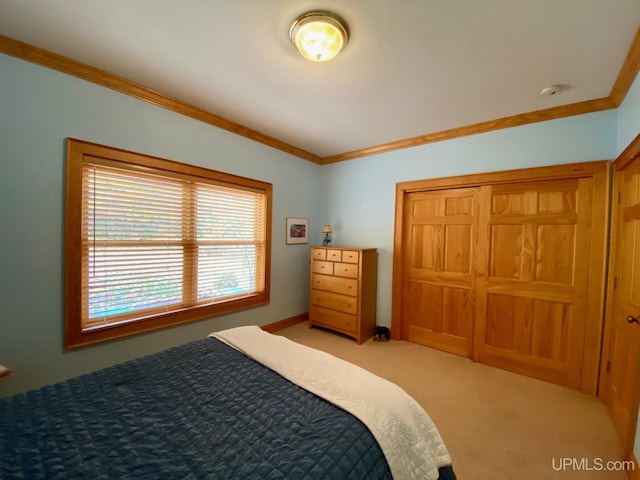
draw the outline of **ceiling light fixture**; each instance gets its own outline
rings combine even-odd
[[[292,25],[290,31],[290,37],[292,42],[304,57],[312,61],[319,62],[327,61],[335,57],[347,43],[349,35],[348,25],[337,14],[327,11],[318,10],[305,13],[299,16]]]

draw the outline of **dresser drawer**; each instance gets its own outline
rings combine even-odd
[[[356,265],[359,261],[359,252],[357,251],[346,250],[342,252],[342,262],[352,263],[356,263]]]
[[[312,263],[312,273],[319,273],[329,275],[333,275],[333,262],[314,260]]]
[[[358,264],[338,263],[334,263],[334,275],[351,278],[358,278]]]
[[[326,249],[317,248],[313,248],[312,251],[312,259],[319,260],[326,260]]]
[[[326,259],[328,260],[335,261],[341,261],[342,257],[342,252],[341,250],[327,249],[326,255]]]
[[[310,308],[309,317],[310,323],[327,327],[347,333],[353,334],[357,333],[357,316],[312,305]]]
[[[311,304],[329,308],[352,314],[357,314],[357,298],[355,297],[325,291],[312,289],[311,294]]]
[[[354,279],[345,278],[313,274],[311,282],[313,289],[319,289],[352,296],[356,296],[358,291],[358,281]]]

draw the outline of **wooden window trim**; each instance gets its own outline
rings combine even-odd
[[[66,203],[64,276],[65,296],[65,348],[73,348],[149,331],[267,304],[270,300],[271,229],[273,186],[269,183],[168,160],[69,138],[66,147]],[[160,170],[174,177],[186,176],[195,177],[204,182],[263,193],[265,197],[264,220],[265,224],[264,277],[255,280],[263,287],[260,292],[236,298],[231,297],[212,304],[202,305],[175,310],[158,315],[150,315],[128,323],[105,326],[101,328],[83,328],[81,313],[83,279],[82,258],[83,241],[82,236],[82,176],[83,166],[89,158],[104,159],[104,163],[121,166],[138,171]]]

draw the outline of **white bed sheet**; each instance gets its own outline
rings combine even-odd
[[[284,337],[268,333],[256,326],[245,326],[213,333],[209,335],[222,341],[278,373],[292,382],[351,413],[367,426],[378,442],[390,467],[393,477],[402,480],[418,479],[437,480],[439,467],[451,464],[451,459],[439,432],[429,416],[419,404],[400,387],[357,366],[329,354],[294,342]]]

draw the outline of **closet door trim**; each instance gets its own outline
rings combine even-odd
[[[599,161],[531,168],[497,172],[403,182],[396,184],[396,195],[393,264],[391,333],[394,339],[407,339],[407,325],[403,324],[402,300],[403,268],[404,224],[407,212],[404,211],[406,195],[415,192],[468,187],[492,187],[497,185],[536,181],[593,178],[593,210],[591,218],[591,245],[589,262],[590,268],[588,291],[588,302],[582,375],[580,390],[591,395],[597,395],[600,357],[602,346],[605,281],[610,201],[610,161]],[[486,281],[486,258],[477,258],[477,266],[478,282]],[[478,336],[483,332],[477,331],[477,324],[473,335]],[[483,298],[475,298],[476,302],[482,302]],[[474,351],[473,359],[478,360]],[[480,228],[485,228],[481,222]],[[477,213],[481,215],[481,208]]]

